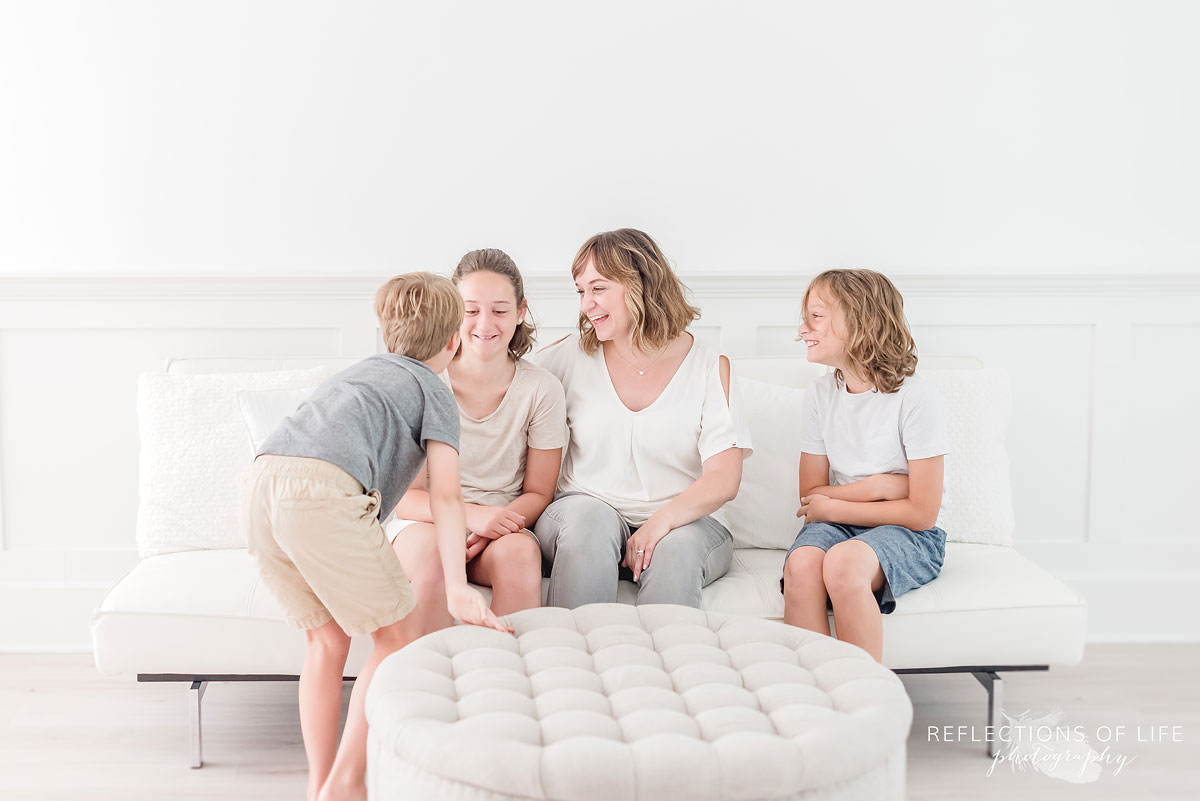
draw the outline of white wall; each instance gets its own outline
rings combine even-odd
[[[42,1],[0,3],[0,274],[376,275],[403,269],[444,267],[472,246],[504,246],[530,274],[560,270],[586,235],[627,224],[653,232],[685,272],[809,274],[830,265],[868,265],[898,273],[1189,272],[1200,264],[1200,158],[1199,49],[1200,5],[1188,2],[960,2],[430,2]]]
[[[1193,503],[1200,432],[1195,409],[1200,398],[1188,359],[1200,346],[1200,277],[1098,277],[1046,278],[911,276],[898,280],[916,336],[925,355],[970,355],[1011,371],[1014,405],[1009,437],[1018,549],[1076,588],[1088,600],[1091,641],[1200,641],[1200,625],[1191,603],[1200,580],[1200,534]],[[108,587],[135,563],[134,536],[137,500],[136,378],[141,371],[161,369],[168,356],[360,357],[376,350],[376,324],[369,307],[378,278],[168,279],[18,279],[0,278],[0,608],[0,650],[81,649],[89,644],[89,614]],[[797,353],[793,323],[804,286],[803,278],[730,276],[689,278],[704,315],[696,331],[732,355]],[[531,278],[528,293],[546,341],[569,329],[578,313],[573,287],[565,275]]]
[[[1016,409],[1011,441],[1020,548],[1089,597],[1092,640],[1200,639],[1191,607],[1200,572],[1200,530],[1187,504],[1195,490],[1200,380],[1190,366],[1200,345],[1200,133],[1198,4],[1183,2],[546,2],[380,3],[0,0],[0,649],[86,648],[88,610],[132,562],[136,495],[135,376],[174,355],[362,355],[374,346],[368,299],[378,278],[405,269],[446,269],[471,247],[502,246],[532,275],[531,296],[550,328],[571,324],[566,265],[587,234],[628,224],[654,233],[699,296],[706,330],[735,355],[784,349],[804,278],[828,266],[872,266],[898,276],[923,353],[969,353],[1013,371]]]

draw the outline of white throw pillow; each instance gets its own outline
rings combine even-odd
[[[239,493],[251,466],[253,453],[248,442],[236,394],[241,390],[277,390],[310,387],[332,373],[326,366],[306,370],[192,375],[144,374],[139,378],[138,401],[140,448],[137,541],[141,556],[187,550],[246,547],[238,518]]]
[[[1011,408],[1011,392],[1008,373],[1000,368],[956,370],[920,370],[921,375],[936,385],[944,397],[947,414],[951,452],[945,459],[945,488],[947,503],[942,523],[949,542],[1011,545],[1014,527],[1010,467],[1005,444]]]
[[[288,416],[295,412],[301,403],[316,389],[316,385],[301,388],[277,390],[242,390],[237,393],[237,399],[247,431],[252,452],[257,453],[263,443]]]
[[[744,461],[742,482],[737,497],[724,506],[735,547],[786,548],[790,546],[802,522],[795,514],[799,506],[798,475],[800,452],[800,434],[799,415],[806,390],[742,378],[739,382],[743,408],[755,447],[753,456]]]

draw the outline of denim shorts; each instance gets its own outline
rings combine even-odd
[[[876,596],[882,614],[889,614],[894,611],[898,597],[935,579],[939,574],[944,561],[946,533],[939,528],[916,532],[898,525],[871,527],[825,522],[815,522],[804,525],[785,556],[785,561],[797,547],[816,546],[827,552],[833,545],[855,538],[866,542],[875,552],[885,577],[885,583]],[[779,584],[783,590],[783,579]]]

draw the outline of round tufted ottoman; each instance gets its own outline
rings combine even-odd
[[[574,609],[542,608],[508,616],[516,635],[460,625],[425,637],[389,657],[378,669],[365,702],[369,722],[368,785],[371,799],[552,799],[559,801],[786,799],[903,799],[905,744],[913,712],[900,680],[856,647],[773,621],[705,613],[685,606],[598,604]]]

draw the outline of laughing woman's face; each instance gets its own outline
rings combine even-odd
[[[608,341],[620,337],[628,337],[631,329],[631,318],[625,303],[625,286],[619,282],[601,275],[595,268],[594,264],[590,259],[574,281],[580,298],[580,309],[591,323],[599,340]]]

